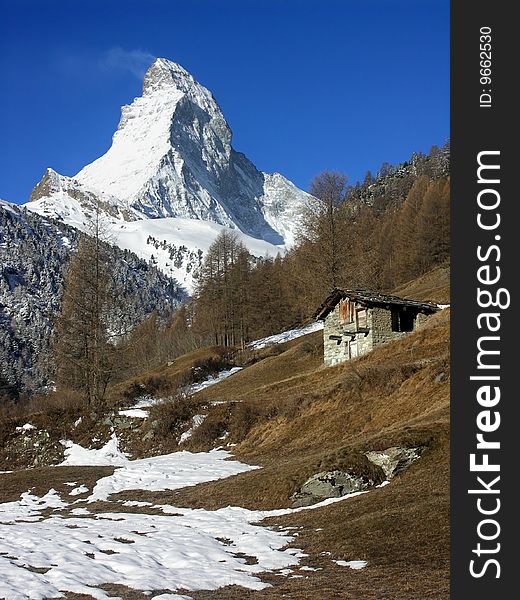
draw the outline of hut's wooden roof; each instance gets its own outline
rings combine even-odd
[[[315,313],[314,317],[318,320],[323,320],[334,308],[340,300],[348,298],[353,301],[369,307],[380,307],[389,309],[396,306],[413,308],[419,312],[428,314],[436,312],[441,309],[435,304],[411,299],[407,299],[396,296],[382,294],[365,290],[355,290],[335,289],[325,300]]]

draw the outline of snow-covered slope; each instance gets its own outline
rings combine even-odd
[[[221,231],[226,230],[225,226],[211,222],[171,217],[173,218],[148,219],[137,221],[116,223],[110,228],[109,237],[120,248],[129,250],[149,261],[162,272],[175,279],[191,293],[194,285],[194,276],[201,265],[205,253]],[[284,246],[276,246],[266,241],[249,236],[239,231],[235,231],[239,238],[254,256],[276,256],[279,252],[284,253]]]
[[[209,223],[235,229],[245,234],[244,240],[255,254],[255,248],[273,255],[293,244],[303,206],[316,201],[279,174],[263,174],[242,154],[231,147],[231,131],[217,103],[210,92],[180,66],[165,59],[157,59],[148,70],[144,78],[142,96],[122,108],[122,116],[110,148],[104,155],[85,167],[73,178],[62,176],[49,169],[32,193],[27,208],[42,215],[51,216],[83,230],[96,204],[100,205],[105,217],[115,228],[136,232],[135,239],[145,236],[149,225],[140,225],[126,229],[127,223],[152,219],[168,219],[158,226],[167,244],[186,246],[191,253],[207,247],[207,234],[218,235],[219,228],[191,226],[188,220]],[[148,257],[147,248],[132,240],[132,249],[143,257]],[[128,245],[128,235],[116,236],[116,244],[121,238]],[[194,238],[194,232],[203,234],[203,240]],[[186,279],[175,271],[181,282]]]
[[[128,209],[115,197],[98,191],[93,191],[86,185],[73,178],[62,176],[52,169],[48,168],[40,181],[31,192],[30,201],[24,207],[45,217],[54,218],[74,227],[85,230],[89,221],[96,211],[100,210],[104,219],[109,223],[115,223],[123,220],[133,220],[138,217],[134,212]]]

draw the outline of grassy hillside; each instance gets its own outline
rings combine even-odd
[[[421,276],[398,287],[394,292],[398,296],[426,301],[430,301],[442,304],[450,304],[450,266],[447,264],[435,268]]]
[[[314,598],[411,599],[448,597],[449,540],[449,308],[431,317],[421,329],[398,341],[386,345],[353,362],[329,368],[321,366],[320,333],[298,340],[282,353],[263,360],[203,392],[205,401],[218,402],[190,442],[193,450],[207,448],[212,435],[227,429],[234,454],[246,462],[262,465],[264,469],[174,492],[142,493],[139,499],[212,509],[232,504],[260,510],[290,506],[290,495],[313,473],[328,469],[345,467],[363,472],[368,467],[361,452],[398,445],[427,447],[420,460],[391,481],[390,485],[342,503],[273,520],[278,525],[300,527],[296,545],[309,555],[308,564],[321,565],[323,570],[314,572],[305,579],[270,578],[277,587],[259,593],[228,589],[192,595],[195,599],[218,598]],[[358,572],[331,565],[330,555],[335,559],[367,559],[371,567]]]
[[[390,481],[389,485],[332,505],[266,521],[272,527],[294,527],[298,534],[292,545],[302,549],[307,556],[301,563],[320,570],[298,572],[297,578],[268,574],[264,577],[273,587],[257,592],[231,586],[214,591],[188,593],[194,600],[255,598],[399,600],[447,599],[449,595],[449,341],[450,309],[434,314],[419,330],[397,341],[391,342],[356,360],[333,367],[323,367],[321,331],[268,349],[230,353],[219,347],[200,349],[156,370],[130,380],[113,390],[113,402],[124,404],[140,394],[174,394],[176,387],[237,363],[244,368],[227,379],[196,394],[191,401],[196,411],[205,410],[207,417],[181,449],[199,451],[225,444],[239,460],[264,467],[225,479],[167,492],[134,491],[117,494],[112,500],[132,499],[211,510],[230,505],[254,509],[273,509],[291,506],[291,496],[311,475],[324,470],[344,469],[380,480],[382,475],[363,453],[398,446],[424,446],[421,458]],[[75,476],[70,467],[35,469],[7,475],[3,498],[8,501],[35,484],[39,490],[52,485],[59,490]],[[439,268],[395,292],[404,296],[448,302],[447,270]],[[151,426],[144,421],[127,443],[135,443],[136,455],[146,449],[140,440]],[[361,560],[368,560],[368,567],[358,572],[336,564],[334,560]],[[148,420],[168,418],[168,406],[158,405]],[[170,436],[175,450],[178,431],[163,429],[161,435]],[[108,470],[92,468],[87,475],[94,481]],[[124,599],[146,598],[141,594],[117,590]],[[113,510],[110,506],[91,506],[93,510]]]

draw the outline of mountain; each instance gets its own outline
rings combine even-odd
[[[78,230],[58,221],[42,217],[10,203],[0,200],[0,373],[20,391],[36,391],[48,385],[52,378],[52,366],[48,363],[53,321],[60,308],[63,288],[63,275],[72,254],[77,246],[79,235]],[[160,315],[165,315],[186,298],[179,285],[161,273],[151,265],[130,252],[112,246],[107,248],[112,268],[112,287],[117,290],[125,310],[115,315],[120,325],[131,328],[155,311]]]
[[[49,168],[34,189],[26,206],[31,211],[60,220],[80,229],[85,229],[89,214],[99,205],[111,227],[112,240],[121,247],[131,249],[148,260],[152,253],[149,244],[134,241],[146,240],[160,230],[160,241],[172,249],[158,259],[158,266],[191,289],[193,270],[188,271],[189,256],[203,254],[223,226],[237,230],[252,253],[276,255],[294,244],[298,221],[303,207],[316,200],[278,173],[270,174],[262,173],[242,154],[231,147],[232,134],[220,108],[211,93],[178,64],[159,57],[150,67],[144,77],[142,95],[123,108],[119,125],[108,151],[73,177],[64,177]],[[170,254],[178,253],[180,248],[185,256],[179,267],[172,268]]]

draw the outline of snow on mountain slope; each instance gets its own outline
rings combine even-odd
[[[122,116],[110,148],[104,155],[85,167],[74,177],[65,177],[49,169],[31,194],[27,208],[42,215],[56,218],[82,230],[95,206],[100,205],[106,219],[117,229],[122,229],[121,235],[116,235],[116,244],[121,239],[142,257],[148,257],[148,249],[129,239],[128,231],[136,232],[135,241],[147,231],[148,225],[126,228],[130,222],[171,218],[204,222],[235,229],[245,234],[244,240],[254,254],[275,254],[294,244],[296,232],[302,209],[316,200],[278,173],[266,174],[261,172],[242,154],[235,151],[231,145],[232,133],[217,103],[210,92],[180,66],[165,59],[157,59],[144,76],[142,96],[122,108]],[[167,243],[184,246],[192,253],[207,249],[207,230],[217,235],[218,229],[183,225],[180,229],[177,222],[164,221],[159,227]],[[180,281],[191,280],[178,272],[179,266],[175,272]],[[195,239],[194,231],[202,234],[203,240]],[[166,230],[171,224],[173,228],[170,236]]]
[[[181,284],[190,294],[194,287],[194,277],[202,264],[203,256],[220,232],[229,228],[210,221],[169,217],[153,219],[125,220],[102,212],[101,217],[104,223],[102,227],[106,240],[124,250],[129,250]],[[56,219],[85,232],[89,232],[89,215],[94,213],[94,205],[87,205],[59,191],[50,198],[43,198],[26,205],[33,212],[45,217]],[[253,255],[257,257],[269,256],[273,257],[286,251],[286,245],[274,245],[264,240],[252,237],[235,229],[235,233]],[[62,181],[70,178],[59,176]]]
[[[76,180],[90,187],[113,195],[127,202],[133,201],[148,181],[153,178],[159,169],[162,158],[167,155],[171,148],[170,139],[170,129],[178,103],[183,97],[183,91],[174,85],[166,85],[155,88],[146,84],[146,78],[142,97],[136,98],[132,104],[123,106],[121,118],[118,128],[113,137],[112,145],[107,153],[82,169],[76,176]],[[172,165],[177,172],[182,167],[182,163]]]
[[[0,199],[0,208],[7,211],[12,213],[13,214],[17,214],[16,206],[4,200]]]
[[[63,176],[48,167],[40,183],[36,185],[31,194],[29,202],[24,207],[45,217],[57,219],[81,230],[85,230],[90,219],[99,208],[105,220],[112,223],[124,220],[133,220],[139,217],[134,212],[124,207],[116,197],[93,190],[73,178]]]
[[[162,218],[118,223],[113,225],[109,232],[110,239],[120,248],[129,250],[148,260],[161,271],[174,278],[186,288],[189,292],[193,292],[194,274],[201,265],[204,254],[220,232],[227,229],[225,226],[210,222],[178,218]],[[276,246],[266,241],[254,238],[236,230],[239,238],[254,256],[274,256],[285,251],[285,246]]]

